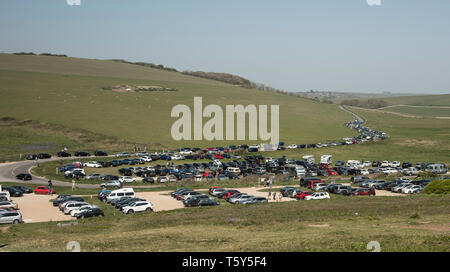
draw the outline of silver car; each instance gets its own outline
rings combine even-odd
[[[14,224],[23,223],[22,216],[20,212],[19,211],[11,210],[3,210],[1,211],[0,212],[0,224]]]

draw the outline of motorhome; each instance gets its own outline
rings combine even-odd
[[[315,159],[313,155],[307,155],[302,157],[304,161],[308,162],[309,164],[313,164],[315,163]]]
[[[286,170],[288,171],[290,175],[297,177],[304,177],[306,175],[306,171],[304,167],[301,165],[292,165],[290,164],[285,166]]]
[[[365,165],[360,162],[362,161],[354,160],[348,160],[346,164],[347,167],[358,168],[363,168],[364,166]]]
[[[437,164],[431,164],[427,166],[427,170],[437,174],[445,174],[447,173],[447,169],[445,164],[439,163]]]
[[[320,163],[323,164],[329,165],[332,164],[332,155],[322,155],[321,158]]]

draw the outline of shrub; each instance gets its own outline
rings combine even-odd
[[[437,180],[430,183],[424,188],[423,193],[428,194],[449,194],[450,192],[450,181],[449,179],[446,179],[442,180]]]

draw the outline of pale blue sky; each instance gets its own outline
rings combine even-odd
[[[382,0],[382,6],[370,6],[363,0],[283,0],[279,1],[249,0],[81,0],[81,6],[68,6],[65,0],[0,0],[0,52],[13,52],[24,51],[62,53],[77,57],[105,59],[118,58],[134,61],[144,61],[176,68],[180,70],[199,70],[231,73],[241,75],[253,81],[292,91],[319,90],[366,92],[450,93],[450,0]]]

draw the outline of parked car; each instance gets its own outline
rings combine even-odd
[[[268,202],[267,198],[263,197],[258,197],[254,196],[256,197],[249,198],[242,202],[242,204],[249,204],[262,203],[266,203]]]
[[[306,191],[302,191],[302,192],[296,195],[296,199],[299,200],[304,200],[306,196],[312,195],[314,193]]]
[[[17,210],[19,209],[18,204],[12,201],[0,201],[0,210],[5,209],[10,209],[8,208],[12,209]]]
[[[0,224],[14,224],[23,223],[22,216],[20,212],[19,211],[11,210],[0,210]]]
[[[47,159],[52,157],[50,154],[46,153],[40,153],[37,155],[38,159]]]
[[[74,210],[78,209],[85,206],[92,206],[89,203],[85,202],[73,202],[64,206],[64,211],[63,209],[64,214],[70,214],[71,211]]]
[[[123,186],[121,182],[117,180],[110,180],[104,183],[101,183],[100,186],[102,188],[122,188],[122,186]]]
[[[21,192],[26,194],[34,192],[33,191],[33,190],[25,186],[19,185],[15,185],[17,186],[11,186],[17,190],[21,191]]]
[[[57,154],[58,157],[70,157],[71,155],[69,152],[65,151],[59,151]]]
[[[53,194],[55,193],[54,189],[46,186],[38,186],[34,191],[35,194]]]
[[[89,152],[81,151],[75,151],[74,154],[74,156],[79,157],[89,157],[90,155],[90,153]]]
[[[128,206],[124,206],[122,209],[122,212],[126,214],[128,214],[138,212],[149,212],[153,211],[153,205],[151,202],[145,201],[138,201],[132,203]]]
[[[94,152],[94,155],[97,156],[108,156],[108,154],[107,153],[103,151],[98,150]]]
[[[99,208],[91,208],[83,211],[78,214],[77,214],[76,218],[79,219],[83,219],[85,218],[97,216],[102,217],[104,216],[104,212]]]
[[[314,193],[305,197],[305,200],[314,200],[329,199],[330,197],[328,193],[326,192],[317,192],[315,193]]]
[[[355,188],[354,192],[353,190],[351,194],[351,195],[355,196],[366,195],[371,195],[375,196],[375,189],[373,188]]]
[[[7,191],[10,193],[10,197],[19,197],[23,196],[23,192],[12,187],[2,187],[2,190]]]

